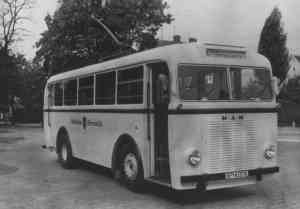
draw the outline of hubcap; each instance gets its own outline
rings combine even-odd
[[[67,148],[65,144],[63,144],[61,148],[61,153],[62,159],[63,161],[67,161]]]
[[[138,163],[136,158],[134,154],[130,153],[128,153],[125,158],[124,161],[124,172],[128,179],[131,180],[135,180],[137,176],[138,172]]]

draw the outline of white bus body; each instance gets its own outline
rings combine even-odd
[[[208,190],[252,184],[261,179],[263,175],[278,172],[276,152],[277,152],[277,106],[271,84],[271,65],[265,57],[240,47],[221,45],[178,44],[154,49],[55,75],[48,80],[45,90],[44,107],[44,124],[46,147],[57,148],[60,133],[64,132],[68,137],[72,151],[72,156],[116,170],[118,166],[116,161],[126,143],[135,146],[141,161],[144,179],[166,185],[178,190],[193,189],[198,188]],[[155,84],[161,74],[166,76],[168,86],[166,102],[156,104],[155,98],[159,96],[160,84]],[[106,93],[101,93],[101,87],[109,88]],[[63,84],[73,80],[70,88]],[[109,82],[113,84],[111,88],[107,87]],[[88,103],[82,101],[87,98]],[[129,155],[127,160],[132,160]]]

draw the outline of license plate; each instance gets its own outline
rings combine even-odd
[[[244,178],[248,176],[248,171],[235,171],[233,172],[225,173],[225,178],[228,179]]]

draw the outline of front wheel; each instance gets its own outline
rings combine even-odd
[[[121,152],[119,171],[121,176],[120,177],[121,182],[125,184],[129,189],[135,192],[141,192],[144,184],[144,175],[142,163],[136,148],[132,146],[128,145],[127,145],[125,146],[124,146]]]
[[[62,136],[61,142],[58,147],[58,153],[57,151],[58,159],[59,163],[61,164],[63,168],[69,169],[74,168],[74,166],[75,160],[73,156],[72,151],[71,145],[67,136],[66,137],[64,133],[64,136]]]

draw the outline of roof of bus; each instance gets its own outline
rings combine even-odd
[[[49,82],[66,79],[68,78],[107,70],[136,64],[146,62],[157,60],[161,60],[165,61],[169,64],[175,64],[177,65],[181,63],[197,64],[212,65],[241,66],[262,67],[271,69],[269,61],[263,56],[253,51],[248,50],[245,48],[226,45],[220,45],[206,44],[202,45],[197,43],[190,44],[176,44],[152,49],[115,59],[92,65],[87,66],[74,70],[58,74],[51,77],[48,81]],[[236,54],[231,57],[221,56],[208,56],[207,49],[220,50],[226,53],[235,52],[244,52],[246,56],[242,57],[235,57]]]

